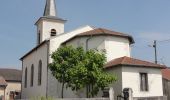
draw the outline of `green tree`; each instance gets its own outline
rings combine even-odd
[[[49,67],[52,72],[52,74],[61,84],[62,82],[62,87],[61,96],[63,99],[63,94],[65,85],[69,85],[67,84],[71,82],[70,81],[71,77],[70,77],[68,72],[70,68],[74,67],[78,62],[78,60],[81,58],[77,56],[81,55],[77,53],[81,53],[83,50],[80,49],[82,48],[76,48],[76,49],[71,46],[65,46],[63,47],[62,47],[58,49],[56,49],[58,50],[52,53],[51,57],[53,61],[50,65],[49,63]]]
[[[87,97],[94,97],[100,91],[98,90],[102,90],[106,87],[111,83],[114,81],[116,81],[116,77],[113,75],[111,75],[104,71],[104,65],[106,61],[105,53],[103,52],[99,52],[95,50],[88,50],[87,52],[83,51],[85,55],[84,56],[82,60],[74,67],[69,70],[70,71],[69,74],[73,77],[70,83],[71,86],[69,87],[72,87],[72,90],[76,90],[76,91],[82,88],[86,87],[86,93]]]
[[[116,80],[116,77],[105,72],[103,68],[104,64],[105,64],[106,60],[105,54],[100,52],[100,53],[94,50],[90,50],[86,52],[82,47],[76,48],[71,47],[73,46],[65,46],[60,48],[52,54],[51,59],[52,57],[53,61],[49,66],[49,67],[51,70],[53,75],[58,81],[62,83],[62,98],[63,96],[63,92],[64,86],[66,83],[66,87],[70,87],[73,91],[77,91],[81,89],[86,87],[87,97],[92,97],[96,95],[97,95],[98,91],[103,89],[111,83]]]

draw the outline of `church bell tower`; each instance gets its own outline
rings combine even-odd
[[[58,17],[57,14],[56,9],[56,5],[55,0],[46,0],[46,3],[43,16],[39,18],[37,22],[35,24],[37,27],[37,45],[44,41],[45,40],[58,35],[62,33],[64,33],[64,22],[65,24],[66,20],[64,20]]]

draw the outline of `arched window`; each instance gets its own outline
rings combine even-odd
[[[37,39],[37,43],[40,44],[40,30],[38,33]]]
[[[55,29],[51,29],[51,36],[56,36],[56,32],[57,33]]]
[[[31,75],[30,86],[33,86],[34,74],[34,65],[32,63],[31,70]]]
[[[24,86],[26,89],[27,85],[27,67],[25,70],[25,75]]]
[[[41,85],[42,77],[42,61],[40,59],[38,67],[38,85]]]

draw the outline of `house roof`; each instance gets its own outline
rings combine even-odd
[[[162,77],[165,79],[170,80],[170,68],[166,68],[168,69],[162,69]]]
[[[12,81],[21,82],[21,78],[22,74],[21,70],[13,69],[0,69],[0,76],[1,76],[7,81]]]
[[[157,64],[150,62],[141,60],[128,57],[124,56],[125,57],[118,58],[113,60],[109,62],[105,65],[105,68],[109,68],[119,65],[134,66],[147,67],[151,67],[154,68],[152,67],[157,68],[166,68],[166,66]]]
[[[68,20],[65,20],[61,18],[53,16],[42,16],[44,17],[40,17],[35,23],[36,26],[40,20],[52,20],[59,21],[64,23]]]
[[[5,80],[1,75],[0,77],[0,86],[7,86],[7,82]]]
[[[113,31],[106,29],[102,28],[99,28],[85,32],[79,34],[68,40],[63,43],[63,44],[68,42],[73,39],[77,37],[88,36],[93,36],[104,35],[115,36],[119,37],[128,38],[131,44],[135,43],[134,42],[134,41],[133,37],[127,34],[122,33]]]

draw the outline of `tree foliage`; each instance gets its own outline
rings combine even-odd
[[[86,87],[87,97],[92,97],[96,95],[97,95],[98,91],[104,89],[104,87],[106,87],[111,83],[116,80],[116,77],[105,72],[103,68],[104,64],[105,64],[106,60],[105,54],[100,52],[100,53],[94,50],[90,50],[86,51],[81,47],[77,48],[73,48],[72,46],[65,46],[60,48],[51,55],[51,57],[53,60],[53,61],[49,66],[49,67],[51,70],[53,75],[59,82],[63,84],[62,87],[62,98],[63,96],[63,90],[64,86],[69,87],[74,91],[77,91],[81,89]]]

